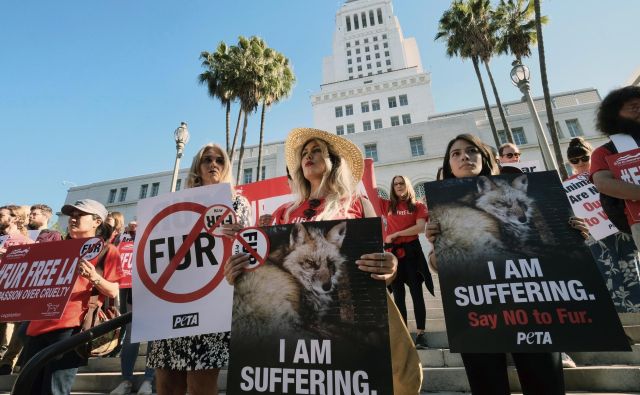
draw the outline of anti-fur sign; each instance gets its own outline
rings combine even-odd
[[[358,270],[355,261],[363,254],[382,250],[380,218],[303,223],[265,228],[271,248],[265,263],[240,275],[236,281],[233,308],[233,317],[227,394],[238,394],[393,394],[391,370],[386,291],[383,282],[371,279],[369,275]]]
[[[628,350],[629,346],[600,273],[579,232],[569,226],[568,221],[572,213],[563,188],[555,171],[487,177],[483,176],[426,183],[425,188],[431,219],[439,222],[441,235],[434,241],[449,343],[453,352],[516,352]]]

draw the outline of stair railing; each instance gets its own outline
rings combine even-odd
[[[22,395],[32,393],[31,389],[36,377],[46,364],[56,357],[74,349],[84,343],[88,343],[93,339],[101,336],[119,327],[123,327],[132,321],[132,312],[127,313],[96,326],[89,330],[80,332],[70,337],[45,348],[32,357],[21,369],[11,391],[11,395]]]

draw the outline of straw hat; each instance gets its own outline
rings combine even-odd
[[[311,139],[317,139],[322,140],[329,144],[342,160],[350,169],[356,184],[361,180],[364,170],[364,161],[362,153],[356,144],[345,138],[321,130],[310,128],[295,128],[290,131],[285,142],[285,153],[287,166],[292,174],[294,173],[296,164],[300,162],[299,157],[302,146]]]

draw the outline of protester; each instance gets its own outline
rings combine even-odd
[[[39,231],[37,238],[35,239],[36,243],[57,241],[62,240],[62,235],[58,231],[49,229],[48,224],[53,214],[52,208],[45,204],[35,204],[31,206],[29,218],[29,229],[35,230]]]
[[[364,167],[363,157],[358,147],[347,139],[317,129],[301,128],[290,131],[285,143],[285,151],[287,166],[292,172],[292,186],[296,199],[280,214],[274,216],[275,224],[286,224],[302,222],[371,217],[375,215],[372,205],[366,198],[356,193],[356,187],[362,176]],[[391,341],[394,391],[396,395],[417,394],[420,390],[422,372],[417,354],[407,330],[401,320],[397,309],[389,297],[387,298]],[[394,255],[388,252],[376,252],[364,255],[356,263],[360,270],[370,273],[372,278],[391,284],[397,268],[397,260]],[[242,272],[243,268],[249,263],[249,255],[241,253],[232,256],[225,265],[225,276],[231,285]]]
[[[510,143],[505,143],[499,147],[498,151],[499,157],[499,164],[512,163],[519,163],[521,154],[519,149],[516,144]]]
[[[118,292],[118,282],[117,268],[120,264],[120,257],[114,245],[106,244],[101,253],[91,260],[81,259],[77,266],[78,276],[65,309],[61,318],[57,320],[48,320],[32,321],[27,328],[28,341],[24,352],[27,360],[48,346],[63,340],[79,332],[82,321],[89,307],[89,300],[93,289],[97,290],[100,294],[109,298],[115,298]],[[32,389],[32,394],[69,394],[79,367],[87,363],[74,349],[45,365],[42,371],[36,376]],[[108,212],[101,203],[90,199],[83,199],[62,207],[62,213],[69,216],[68,237],[74,239],[93,237],[103,237],[110,232],[104,221]]]
[[[417,200],[414,190],[408,178],[398,174],[392,178],[390,189],[390,200],[381,199],[383,212],[387,220],[387,235],[385,239],[385,246],[398,258],[398,265],[397,274],[391,285],[395,302],[406,325],[407,322],[407,310],[405,300],[405,283],[409,288],[414,308],[417,331],[415,342],[416,348],[425,350],[428,346],[425,332],[426,316],[426,308],[422,288],[423,281],[432,295],[434,295],[434,285],[417,235],[424,233],[426,221],[428,217],[425,204]]]
[[[109,212],[106,219],[107,224],[108,224],[113,228],[113,232],[111,237],[110,242],[117,246],[120,243],[123,232],[124,225],[125,221],[122,213],[117,211]]]
[[[218,394],[217,382],[220,368],[228,364],[229,332],[224,332],[155,341],[151,344],[148,366],[156,368],[157,391],[159,395],[170,394],[183,394],[188,391],[189,395]],[[207,144],[200,149],[193,159],[187,182],[188,188],[224,183],[232,184],[231,165],[226,151],[216,144]],[[240,195],[234,192],[233,199],[233,207],[237,217],[237,222],[234,226],[226,225],[227,229],[232,229],[249,226],[251,217],[250,207],[248,201]]]
[[[443,173],[444,179],[467,177],[488,176],[498,174],[499,170],[495,160],[478,137],[467,134],[461,134],[449,142],[443,161]],[[547,395],[564,394],[564,381],[560,353],[512,353],[522,388],[523,394],[543,394]],[[509,381],[507,372],[506,353],[461,353],[470,386],[473,394],[510,394]],[[431,221],[427,226],[427,237],[433,243],[439,234],[439,225]],[[433,252],[429,256],[430,266],[437,270],[437,262]]]
[[[640,86],[626,86],[609,93],[600,104],[597,115],[596,126],[601,132],[610,137],[610,141],[593,152],[590,171],[593,182],[601,194],[601,201],[605,195],[615,198],[633,201],[640,200],[640,186],[614,178],[613,174],[606,160],[606,156],[638,147],[640,140]],[[625,212],[632,236],[637,247],[640,248],[640,223],[635,223],[625,207]],[[619,151],[615,146],[620,144],[632,146]]]

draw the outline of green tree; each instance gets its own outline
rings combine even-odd
[[[449,8],[443,14],[439,21],[438,31],[434,40],[442,40],[446,42],[446,54],[450,57],[458,56],[462,59],[471,59],[480,87],[487,115],[496,146],[500,146],[500,140],[497,133],[480,70],[479,65],[481,60],[480,54],[488,50],[481,47],[487,44],[477,20],[474,16],[469,2],[461,0],[454,0]]]

